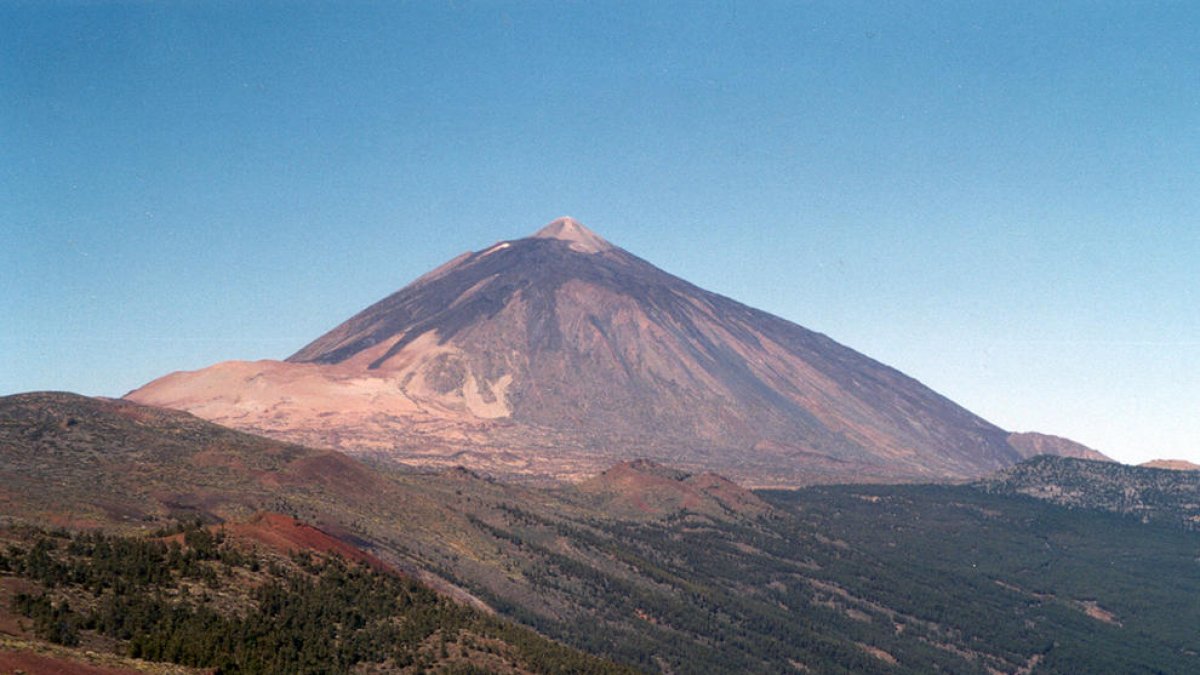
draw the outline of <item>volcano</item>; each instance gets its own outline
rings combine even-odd
[[[572,479],[592,474],[617,462],[641,457],[693,471],[717,471],[752,485],[794,485],[818,482],[940,480],[976,477],[1016,463],[1022,456],[1004,431],[905,375],[811,330],[688,283],[613,245],[571,218],[560,218],[529,237],[462,254],[340,324],[283,361],[226,362],[199,371],[170,374],[126,395],[134,401],[184,410],[225,425],[286,440],[413,465],[464,466],[499,475]]]

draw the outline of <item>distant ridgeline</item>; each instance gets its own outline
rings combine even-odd
[[[1002,494],[1021,494],[1073,508],[1096,509],[1135,516],[1146,522],[1176,523],[1192,530],[1200,530],[1200,472],[1130,466],[1113,463],[1052,456],[1040,456],[1014,466],[990,478],[977,482],[975,486],[988,492]]]

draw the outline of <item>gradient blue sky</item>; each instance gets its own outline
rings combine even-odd
[[[337,323],[461,251],[524,235],[568,213],[611,241],[684,278],[819,331],[898,368],[1003,427],[1069,436],[1128,462],[1166,456],[1200,459],[1200,2],[731,2],[348,2],[9,2],[0,5],[0,394],[48,388],[115,397],[162,374],[231,359],[283,358]]]

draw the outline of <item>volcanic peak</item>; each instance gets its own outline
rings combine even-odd
[[[572,250],[587,253],[596,253],[613,249],[613,245],[577,221],[567,215],[553,221],[535,233],[532,238],[561,240],[567,242]]]
[[[498,242],[481,251],[468,253],[356,314],[281,363],[220,365],[194,373],[170,375],[129,394],[132,400],[190,410],[214,420],[296,442],[406,458],[442,467],[461,464],[499,474],[577,477],[636,455],[668,460],[688,472],[714,470],[757,485],[795,485],[813,482],[963,478],[985,475],[1036,454],[1092,451],[1037,435],[1010,435],[901,373],[810,330],[694,286],[609,243],[573,219],[564,216],[526,238]]]

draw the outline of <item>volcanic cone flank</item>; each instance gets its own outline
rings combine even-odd
[[[187,409],[220,422],[284,438],[405,461],[447,466],[464,464],[495,473],[577,477],[635,457],[648,457],[686,468],[717,470],[753,484],[793,484],[818,481],[918,479],[974,476],[1012,464],[1018,458],[1004,432],[902,374],[805,328],[694,286],[613,245],[572,219],[563,217],[526,239],[507,241],[459,257],[335,327],[281,363],[221,364],[206,370],[169,376],[130,394],[134,400]]]

